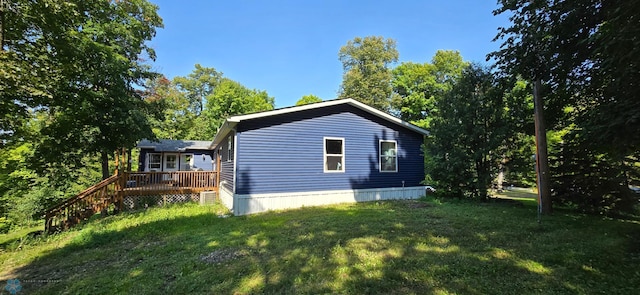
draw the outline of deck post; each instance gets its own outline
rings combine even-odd
[[[216,173],[216,177],[214,186],[216,187],[216,191],[219,193],[220,182],[221,162],[221,155],[218,151],[216,154],[217,154]]]

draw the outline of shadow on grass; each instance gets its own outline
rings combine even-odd
[[[577,221],[558,217],[541,226],[528,218],[529,209],[508,206],[438,205],[412,202],[385,202],[274,212],[251,216],[223,218],[204,212],[145,221],[145,212],[134,213],[127,217],[98,220],[81,230],[67,246],[47,252],[26,266],[15,269],[12,275],[22,281],[25,293],[148,294],[179,293],[183,294],[218,293],[275,293],[282,294],[319,293],[463,294],[564,293],[632,292],[640,282],[637,271],[638,261],[625,261],[618,244],[627,242],[622,238],[639,225],[601,224],[588,218]],[[586,222],[599,228],[580,227]],[[610,237],[593,241],[607,232]]]

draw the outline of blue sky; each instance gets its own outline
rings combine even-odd
[[[343,69],[338,57],[339,48],[355,37],[380,36],[396,40],[399,53],[399,62],[429,62],[438,49],[459,50],[465,60],[485,63],[486,54],[499,48],[500,43],[491,41],[496,34],[498,27],[509,25],[505,16],[493,16],[492,12],[497,6],[496,1],[447,0],[399,1],[275,1],[203,1],[150,0],[159,6],[159,13],[164,21],[164,28],[158,30],[157,35],[150,43],[158,55],[152,67],[169,78],[188,75],[197,63],[223,72],[226,77],[235,80],[248,87],[267,91],[270,96],[275,97],[276,107],[291,106],[304,95],[313,94],[326,100],[335,98],[342,79]]]

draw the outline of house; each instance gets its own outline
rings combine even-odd
[[[137,147],[140,151],[138,166],[138,171],[145,172],[166,172],[195,170],[206,171],[213,171],[213,166],[211,141],[179,140],[171,140],[163,139],[158,141],[142,140],[138,143]]]
[[[417,198],[424,195],[426,187],[422,185],[425,175],[421,146],[427,131],[369,106],[351,99],[342,99],[251,114],[230,117],[223,123],[213,141],[214,157],[221,157],[219,194],[221,201],[237,215],[250,214],[270,210],[349,202]]]

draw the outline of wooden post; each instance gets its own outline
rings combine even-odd
[[[131,158],[132,154],[132,150],[130,149],[128,149],[127,152],[127,171],[130,172],[131,172],[131,164],[132,160]]]
[[[538,189],[538,198],[539,214],[550,214],[552,211],[552,207],[550,193],[550,174],[549,170],[547,146],[546,131],[543,113],[544,106],[540,93],[541,89],[541,80],[537,79],[534,83],[533,87],[534,105],[535,132],[536,146],[536,169]]]
[[[216,174],[216,181],[214,185],[215,185],[217,191],[219,192],[220,182],[221,164],[221,155],[218,151],[217,156],[217,161],[216,165],[217,169]]]
[[[119,168],[119,152],[116,148],[114,161],[115,167],[114,175],[118,175],[119,171],[118,166]]]

